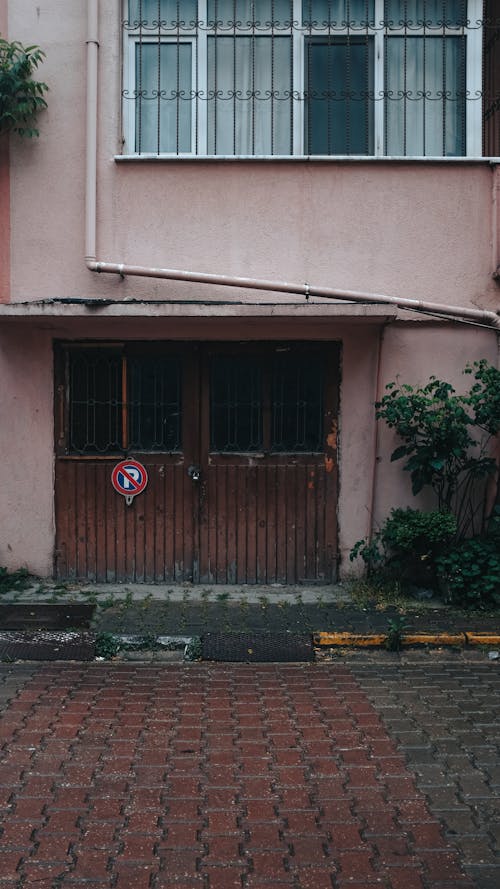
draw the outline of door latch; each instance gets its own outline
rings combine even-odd
[[[200,467],[195,465],[190,465],[187,470],[189,477],[193,480],[191,481],[198,482],[200,479]]]

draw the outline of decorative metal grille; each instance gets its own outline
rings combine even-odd
[[[120,354],[109,352],[105,354],[94,350],[78,350],[69,353],[69,451],[75,453],[108,453],[120,450],[122,433],[121,427],[122,409],[122,360]]]
[[[210,445],[212,451],[223,452],[252,452],[262,450],[263,446],[262,427],[262,381],[260,368],[255,359],[235,356],[213,356],[211,363],[210,386]]]
[[[460,156],[481,154],[483,94],[485,120],[498,113],[499,98],[498,67],[490,39],[498,40],[499,14],[491,1],[484,12],[482,0],[128,0],[124,7],[124,120],[126,151],[139,154],[267,156],[314,155]],[[485,151],[499,153],[498,141],[485,140]],[[483,80],[483,42],[486,61]]]
[[[212,451],[221,453],[262,451],[274,453],[317,453],[323,451],[325,361],[317,354],[284,346],[278,348],[270,362],[264,354],[244,357],[236,355],[213,356],[211,363],[210,394],[210,446]]]
[[[145,451],[175,452],[181,450],[181,361],[173,357],[130,356],[115,349],[97,348],[91,349],[76,349],[68,351],[68,401],[69,429],[67,452],[85,455]]]
[[[129,423],[130,435],[129,446],[131,450],[171,452],[179,451],[181,447],[181,371],[179,360],[172,358],[135,358],[129,360],[128,366],[129,386]]]
[[[484,32],[484,86],[485,90],[484,107],[484,153],[488,156],[500,156],[500,18],[498,12],[498,0],[490,0],[486,4],[486,14]]]
[[[324,449],[323,434],[324,404],[323,383],[325,376],[325,364],[323,359],[318,356],[299,356],[292,354],[276,352],[272,377],[273,385],[272,418],[272,437],[271,450],[275,452],[320,452]]]

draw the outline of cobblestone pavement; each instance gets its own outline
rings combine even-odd
[[[283,889],[366,889],[375,885],[388,889],[489,889],[494,886],[494,840],[499,838],[494,795],[499,781],[497,728],[494,732],[499,676],[497,663],[479,659],[469,663],[461,656],[403,658],[383,653],[371,656],[359,655],[313,665],[256,665],[184,664],[165,666],[123,663],[0,665],[0,698],[4,715],[0,731],[0,806],[2,814],[0,889],[69,889]],[[477,863],[477,849],[483,849],[484,866]]]
[[[382,655],[373,655],[363,663],[363,655],[351,659],[351,667],[357,679],[416,776],[417,787],[426,796],[431,812],[445,824],[447,837],[456,843],[467,872],[481,889],[500,889],[500,669],[486,660],[468,663],[457,653],[454,657],[438,652],[430,652],[425,655],[414,653],[392,664]]]

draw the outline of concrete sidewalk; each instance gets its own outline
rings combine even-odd
[[[301,660],[300,646],[314,644],[319,647],[358,645],[384,645],[391,627],[398,633],[402,644],[424,644],[485,645],[500,648],[500,613],[487,615],[454,611],[442,603],[431,600],[405,602],[403,610],[393,605],[382,609],[373,602],[361,607],[350,597],[348,584],[320,587],[237,586],[233,587],[184,585],[175,587],[158,585],[64,585],[46,583],[21,591],[2,596],[3,613],[9,605],[9,622],[4,619],[4,630],[15,631],[22,627],[50,631],[55,616],[63,622],[53,626],[56,631],[67,629],[74,632],[64,643],[70,646],[68,657],[82,659],[92,656],[92,640],[103,635],[115,637],[123,657],[128,652],[152,652],[159,658],[172,659],[175,651],[182,652],[190,639],[202,640],[208,659],[253,660]],[[50,638],[46,633],[38,639],[43,646],[42,659],[49,657]],[[81,610],[94,608],[91,623],[87,626],[81,621]],[[258,652],[253,640],[262,647],[268,643],[274,652],[274,658]],[[78,643],[87,644],[86,655],[78,654]],[[63,641],[60,632],[56,639],[60,656]],[[295,638],[298,648],[289,647]],[[282,656],[278,656],[280,646],[284,646]],[[91,632],[82,636],[83,628]],[[237,655],[238,639],[241,651]]]

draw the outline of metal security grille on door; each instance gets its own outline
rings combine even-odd
[[[56,569],[59,576],[101,580],[290,583],[332,580],[336,567],[336,523],[337,471],[332,432],[336,428],[338,351],[336,344],[214,344],[130,343],[102,345],[88,344],[60,346],[56,351]],[[149,484],[129,509],[109,484],[111,468],[122,458],[137,456],[147,469]]]

